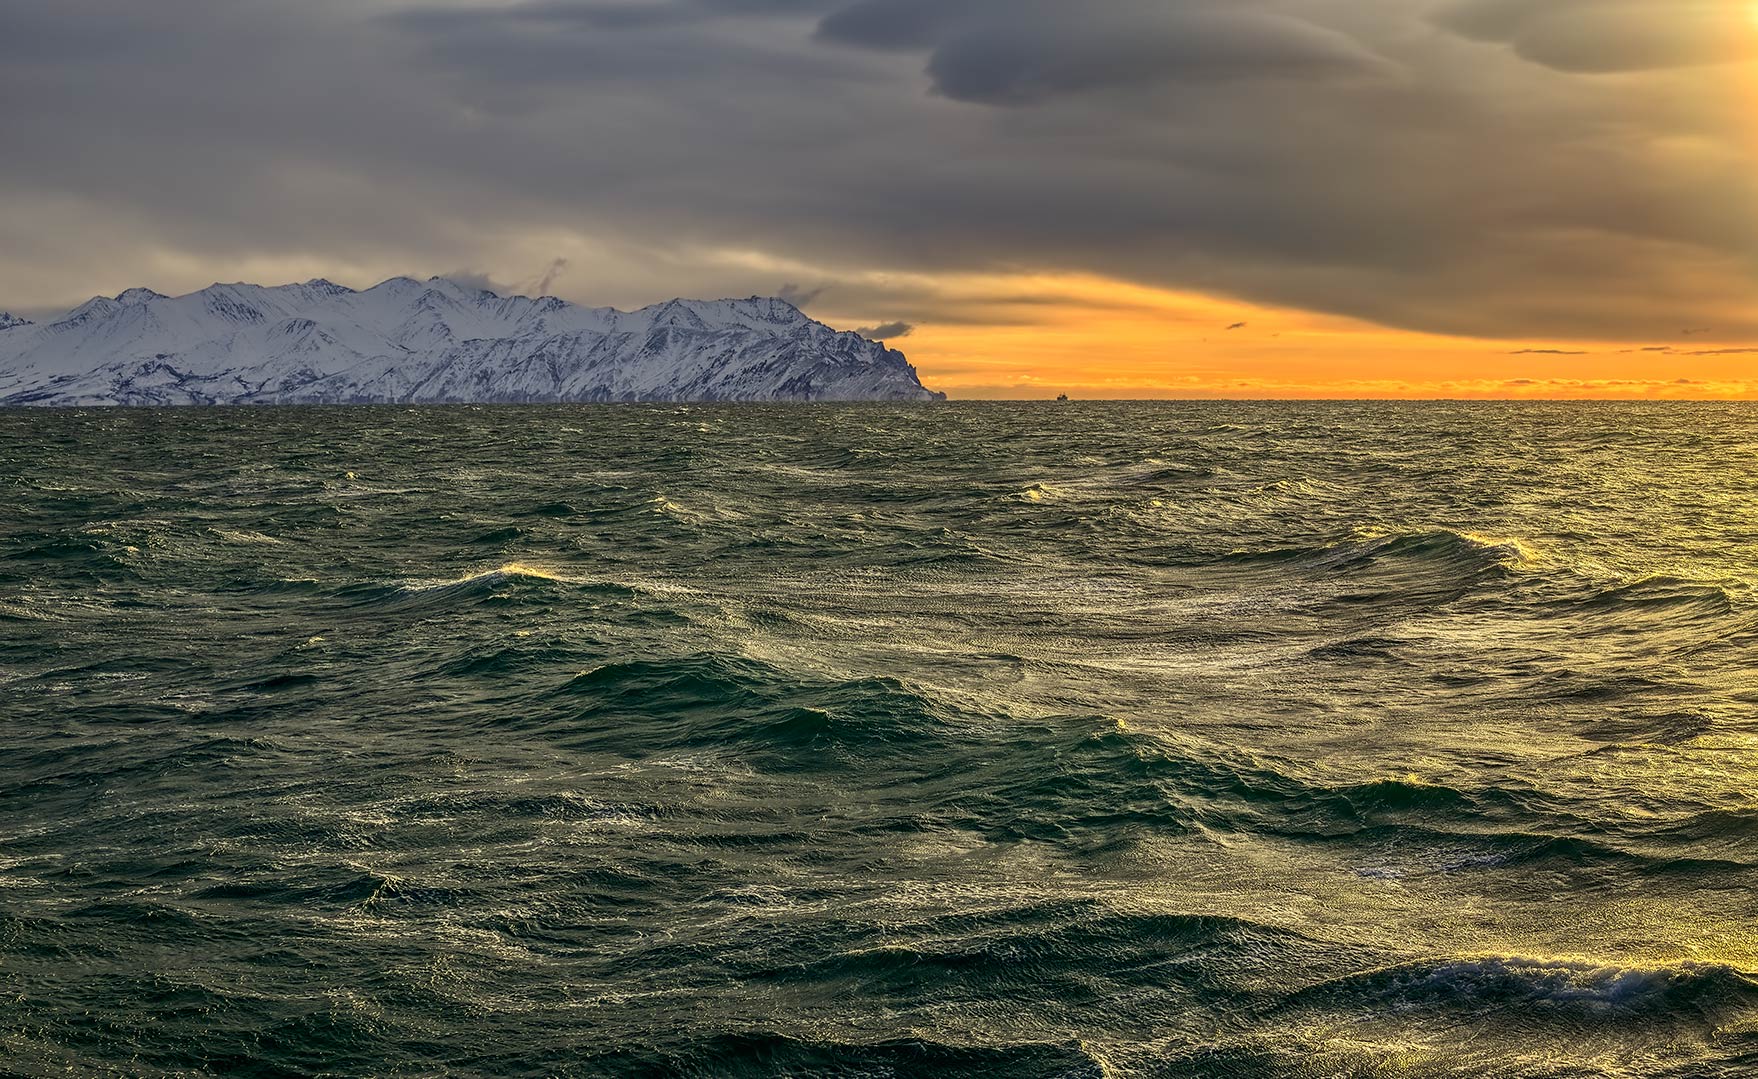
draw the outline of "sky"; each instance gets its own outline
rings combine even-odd
[[[1758,397],[1758,3],[1753,0],[275,0],[0,0],[0,308],[40,315],[139,284],[175,294],[224,280],[276,284],[319,276],[361,287],[394,275],[444,276],[626,308],[677,296],[784,295],[824,322],[881,337],[908,354],[930,386],[968,397]]]

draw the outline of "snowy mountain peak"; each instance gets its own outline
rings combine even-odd
[[[275,287],[219,283],[173,298],[142,287],[91,300],[49,325],[0,338],[0,405],[745,400],[939,400],[944,396],[923,388],[903,354],[816,322],[782,299],[671,300],[634,311],[584,307],[552,297],[505,296],[443,277],[394,277],[361,292],[321,279]]]
[[[51,330],[64,327],[85,325],[108,316],[120,309],[120,305],[110,297],[95,296],[83,304],[75,308],[50,326]]]
[[[16,327],[32,325],[33,323],[29,320],[17,317],[12,315],[8,312],[0,311],[0,330],[10,329]]]
[[[747,313],[750,317],[762,319],[779,324],[798,324],[812,321],[799,308],[786,300],[775,297],[752,296],[743,300],[721,301]]]

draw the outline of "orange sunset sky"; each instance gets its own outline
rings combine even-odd
[[[1399,330],[1363,320],[1089,278],[1060,278],[1041,284],[1064,299],[1026,321],[920,327],[900,344],[930,383],[956,397],[1041,398],[1065,393],[1084,398],[1448,398],[1758,399],[1758,348],[1743,337],[1725,338],[1708,331],[1649,340],[1503,340]]]

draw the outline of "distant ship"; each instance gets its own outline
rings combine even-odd
[[[1056,399],[1059,402],[1066,402],[1070,401],[1070,397],[1065,393],[1059,395]]]

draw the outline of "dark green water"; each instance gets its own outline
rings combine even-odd
[[[1742,406],[1071,405],[1066,406],[0,411],[0,1071],[16,1075],[1729,1076],[1758,1074],[1758,607],[1758,410]]]

